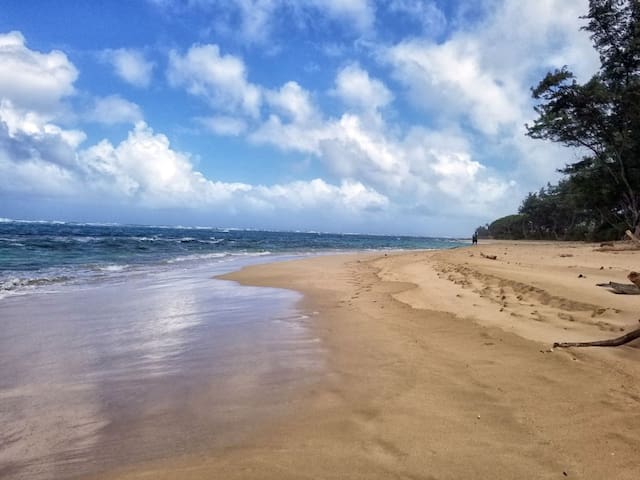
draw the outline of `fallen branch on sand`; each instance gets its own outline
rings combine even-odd
[[[596,284],[596,286],[610,288],[614,293],[618,294],[639,295],[640,293],[640,273],[634,272],[630,272],[627,277],[627,278],[633,282],[632,284],[625,284],[614,282],[602,283]]]
[[[481,252],[480,255],[484,258],[492,260],[496,260],[497,258],[497,256],[495,255],[485,255],[485,254]]]
[[[613,339],[587,342],[557,342],[553,344],[554,348],[599,346],[619,346],[630,342],[640,337],[640,327],[622,336]],[[628,274],[627,278],[634,284],[623,284],[612,282],[607,283],[609,284],[597,284],[597,286],[602,286],[610,288],[616,293],[629,294],[640,294],[640,273],[632,271]]]
[[[596,286],[608,288],[614,293],[617,294],[636,295],[640,295],[640,287],[634,284],[625,284],[614,282],[609,282],[607,283],[602,283],[596,284]]]
[[[623,345],[632,341],[640,337],[640,328],[628,333],[624,335],[613,339],[596,341],[586,342],[557,342],[553,344],[553,348],[579,347],[600,346],[614,346],[612,347]]]

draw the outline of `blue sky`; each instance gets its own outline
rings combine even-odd
[[[7,3],[0,11],[0,216],[9,218],[193,225],[349,232],[455,235],[470,234],[476,226],[516,210],[525,193],[557,179],[556,169],[575,159],[578,153],[524,136],[524,124],[534,118],[529,90],[548,70],[567,64],[583,81],[595,72],[599,62],[578,16],[587,13],[587,0],[466,0],[144,0],[94,2],[39,0]]]

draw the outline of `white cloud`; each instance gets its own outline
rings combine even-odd
[[[436,44],[419,40],[406,41],[389,49],[386,54],[386,59],[393,66],[395,79],[410,89],[412,99],[435,115],[469,116],[475,128],[487,134],[497,134],[500,128],[512,125],[522,117],[522,98],[517,87],[504,71],[496,74],[482,65],[479,58],[479,46],[475,42],[459,41],[455,39],[442,44]]]
[[[219,115],[218,116],[206,117],[201,117],[196,119],[197,122],[208,130],[216,134],[226,136],[237,136],[243,133],[247,130],[247,123],[242,118]]]
[[[203,175],[189,155],[173,148],[167,137],[147,126],[139,106],[117,95],[97,99],[84,120],[136,124],[124,141],[106,140],[83,149],[84,133],[69,126],[83,115],[62,117],[63,108],[71,108],[77,71],[64,53],[31,51],[18,31],[0,37],[0,191],[93,198],[129,206],[192,208],[218,212],[259,213],[282,218],[281,212],[293,212],[297,218],[329,212],[354,218],[363,212],[376,211],[382,216],[400,212],[436,211],[438,216],[490,216],[516,207],[523,189],[540,187],[568,157],[559,147],[525,138],[522,125],[534,115],[528,89],[549,69],[566,63],[585,80],[599,62],[577,17],[586,12],[587,0],[493,1],[486,15],[462,26],[450,19],[446,37],[432,40],[446,22],[433,0],[390,0],[386,3],[363,0],[234,0],[188,0],[181,8],[206,8],[242,42],[261,45],[265,53],[277,48],[280,27],[305,28],[313,20],[317,28],[343,26],[345,33],[336,35],[341,56],[349,55],[331,83],[304,83],[311,76],[288,77],[276,86],[252,82],[248,64],[240,57],[223,52],[218,45],[208,44],[170,51],[167,72],[169,84],[203,100],[205,110],[193,114],[198,125],[217,135],[242,137],[250,142],[298,154],[310,163],[306,172],[326,170],[327,179],[281,182],[271,185],[215,181],[224,174]],[[154,67],[139,50],[123,49],[103,53],[121,78],[135,86],[149,86]],[[375,37],[375,26],[389,27],[376,20],[376,10],[398,21],[424,22],[421,35],[384,46],[374,43],[397,33]],[[363,68],[361,53],[380,60],[375,76]],[[326,66],[312,81],[322,82],[328,70]],[[172,0],[153,0],[168,8]],[[360,36],[355,46],[343,40]]]
[[[365,109],[377,109],[385,106],[393,100],[393,95],[385,85],[380,80],[371,78],[368,73],[356,64],[352,64],[345,67],[339,71],[335,81],[335,88],[332,92],[342,99],[347,105]]]
[[[48,137],[59,137],[61,141],[70,147],[75,148],[83,142],[86,137],[83,132],[76,130],[66,130],[48,121],[48,116],[39,114],[38,112],[17,108],[10,99],[2,99],[0,102],[0,121],[4,124],[7,134],[12,137],[27,136],[38,141],[44,140]]]
[[[40,195],[71,196],[78,191],[78,185],[72,171],[75,165],[76,149],[85,139],[84,133],[76,130],[66,130],[47,121],[46,117],[36,113],[17,108],[7,99],[1,99],[0,104],[0,193],[14,192]]]
[[[14,31],[7,34],[0,34],[0,98],[10,99],[15,107],[36,109],[42,112],[51,112],[58,109],[60,101],[64,98],[74,93],[73,84],[78,75],[77,70],[64,53],[54,50],[48,53],[43,53],[28,49],[22,33]]]
[[[194,170],[188,155],[173,150],[167,137],[161,134],[157,134],[143,122],[139,122],[124,141],[116,146],[105,140],[79,153],[78,167],[82,173],[88,186],[104,195],[114,196],[126,201],[133,199],[139,204],[154,207],[202,205],[208,202],[220,201],[230,197],[237,190],[247,190],[243,184],[225,184],[208,180],[199,172]]]
[[[332,185],[321,179],[315,179],[310,181],[297,181],[286,184],[263,187],[256,187],[255,192],[257,198],[272,208],[299,211],[329,208],[333,211],[342,213],[346,211],[354,213],[384,209],[389,203],[387,198],[374,190],[365,186],[361,182],[349,181],[343,181],[340,186]]]
[[[439,44],[428,39],[409,39],[383,50],[382,57],[391,67],[396,80],[408,88],[412,100],[439,117],[468,118],[476,129],[485,134],[495,134],[503,128],[519,128],[533,113],[528,88],[539,79],[546,69],[568,64],[583,74],[596,71],[597,59],[586,33],[579,31],[582,22],[578,17],[586,12],[586,0],[542,0],[538,2],[522,2],[515,0],[504,0],[484,22],[470,30],[455,31],[447,41]]]
[[[583,21],[578,18],[588,11],[587,0],[542,0],[538,2],[523,2],[516,0],[504,0],[492,4],[486,19],[452,32],[446,41],[437,43],[427,37],[407,39],[379,51],[382,63],[390,67],[393,77],[404,87],[411,102],[425,110],[441,127],[456,123],[470,125],[473,129],[465,134],[470,138],[476,138],[472,151],[476,155],[491,156],[518,180],[520,189],[537,189],[540,183],[555,178],[555,169],[572,159],[570,153],[553,144],[533,141],[525,136],[523,125],[535,116],[529,88],[540,80],[546,71],[567,64],[584,81],[596,71],[599,63],[586,32],[580,31]],[[512,210],[520,199],[514,197]]]
[[[244,63],[241,59],[232,55],[222,55],[217,45],[193,45],[184,56],[174,50],[169,53],[168,80],[173,87],[185,87],[190,94],[205,98],[217,109],[234,113],[239,111],[254,117],[258,116],[261,103],[261,92],[259,88],[248,82],[246,70]]]
[[[310,118],[301,119],[291,116],[286,122],[274,113],[248,137],[258,144],[270,144],[281,149],[312,154],[323,162],[337,177],[371,186],[395,204],[409,206],[416,202],[430,201],[432,205],[441,205],[444,198],[448,199],[440,208],[440,212],[464,213],[476,215],[483,214],[488,208],[495,210],[512,190],[511,183],[472,158],[469,143],[458,133],[433,131],[414,128],[404,135],[395,133],[379,114],[364,111],[357,113],[346,113],[337,118],[325,118],[318,113]],[[364,98],[373,98],[372,89],[353,89],[353,97],[360,101]],[[357,75],[370,81],[368,74],[358,68]],[[365,103],[377,105],[374,100]],[[357,91],[365,95],[358,98]],[[311,109],[318,112],[312,104]]]
[[[12,106],[4,104],[0,112],[0,193],[18,195],[68,197],[107,204],[152,208],[177,208],[196,211],[212,207],[219,208],[218,212],[234,213],[242,217],[267,212],[279,217],[284,211],[308,215],[316,210],[339,217],[349,214],[384,209],[388,204],[388,198],[359,182],[345,180],[339,185],[333,185],[321,179],[269,185],[254,185],[237,182],[223,182],[211,180],[195,169],[189,155],[173,149],[167,137],[154,131],[143,122],[138,122],[126,139],[116,145],[104,140],[83,150],[76,150],[84,135],[77,138],[72,131],[64,131],[52,125],[41,125],[39,131],[34,131],[27,118],[20,123],[9,114]],[[12,134],[7,122],[12,123]]]
[[[266,101],[277,111],[283,114],[296,123],[304,123],[314,118],[317,114],[311,101],[311,97],[308,91],[300,87],[298,83],[290,81],[286,83],[277,91],[268,91],[266,94]]]
[[[155,132],[143,121],[139,106],[116,95],[95,99],[92,110],[84,117],[107,123],[135,122],[127,138],[116,144],[106,140],[82,149],[86,136],[82,131],[60,127],[55,123],[57,104],[66,96],[74,92],[73,83],[77,75],[76,69],[61,52],[42,54],[28,49],[21,34],[0,35],[0,78],[11,66],[13,78],[23,79],[36,101],[2,77],[0,104],[0,193],[14,196],[65,198],[102,204],[154,208],[176,208],[195,211],[213,207],[243,217],[261,212],[280,218],[283,212],[294,212],[305,217],[316,211],[337,217],[385,208],[389,203],[386,197],[358,181],[345,180],[336,186],[321,179],[264,185],[211,180],[195,168],[191,156],[174,149],[165,135]],[[173,67],[186,66],[189,77],[181,77],[192,93],[201,94],[211,100],[225,99],[235,101],[243,113],[258,114],[258,89],[247,82],[243,63],[234,57],[221,56],[214,45],[193,49],[183,58],[175,54]],[[310,121],[315,115],[307,92],[293,81],[276,91],[267,91],[269,104],[295,122]],[[239,134],[247,127],[242,117],[214,116],[200,122],[219,133]]]
[[[118,77],[128,83],[137,87],[148,87],[150,84],[154,67],[154,63],[146,59],[144,53],[139,50],[122,48],[113,50],[112,49],[106,50],[102,53],[103,58],[113,66]]]
[[[106,97],[96,98],[91,110],[87,113],[86,118],[91,121],[104,124],[111,125],[123,123],[129,123],[134,124],[144,119],[143,115],[138,105],[123,98],[118,95],[111,95]]]

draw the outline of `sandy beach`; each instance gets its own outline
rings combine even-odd
[[[590,244],[501,242],[482,244],[478,246],[443,251],[325,256],[250,267],[224,277],[248,285],[288,288],[305,294],[300,308],[313,319],[312,328],[327,350],[327,371],[319,380],[291,396],[288,414],[257,429],[250,439],[231,447],[181,456],[112,472],[100,478],[337,479],[405,478],[410,479],[516,479],[525,478],[640,479],[640,344],[636,342],[623,347],[551,349],[553,342],[591,340],[615,337],[638,327],[640,316],[640,296],[613,294],[595,284],[613,281],[625,283],[628,271],[640,269],[640,252],[599,252]]]

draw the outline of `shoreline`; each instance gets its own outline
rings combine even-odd
[[[291,402],[289,415],[256,432],[251,441],[210,454],[169,459],[105,475],[99,478],[550,478],[637,478],[640,474],[637,408],[640,404],[638,347],[633,345],[611,349],[550,349],[551,341],[609,338],[636,326],[638,297],[613,295],[593,285],[603,280],[621,281],[640,252],[594,253],[592,245],[559,243],[481,242],[480,246],[428,252],[376,253],[319,257],[249,267],[222,277],[243,284],[291,289],[304,293],[301,310],[312,316],[312,328],[328,351],[327,373],[319,383],[305,388]],[[498,257],[492,261],[480,256],[480,252]]]

